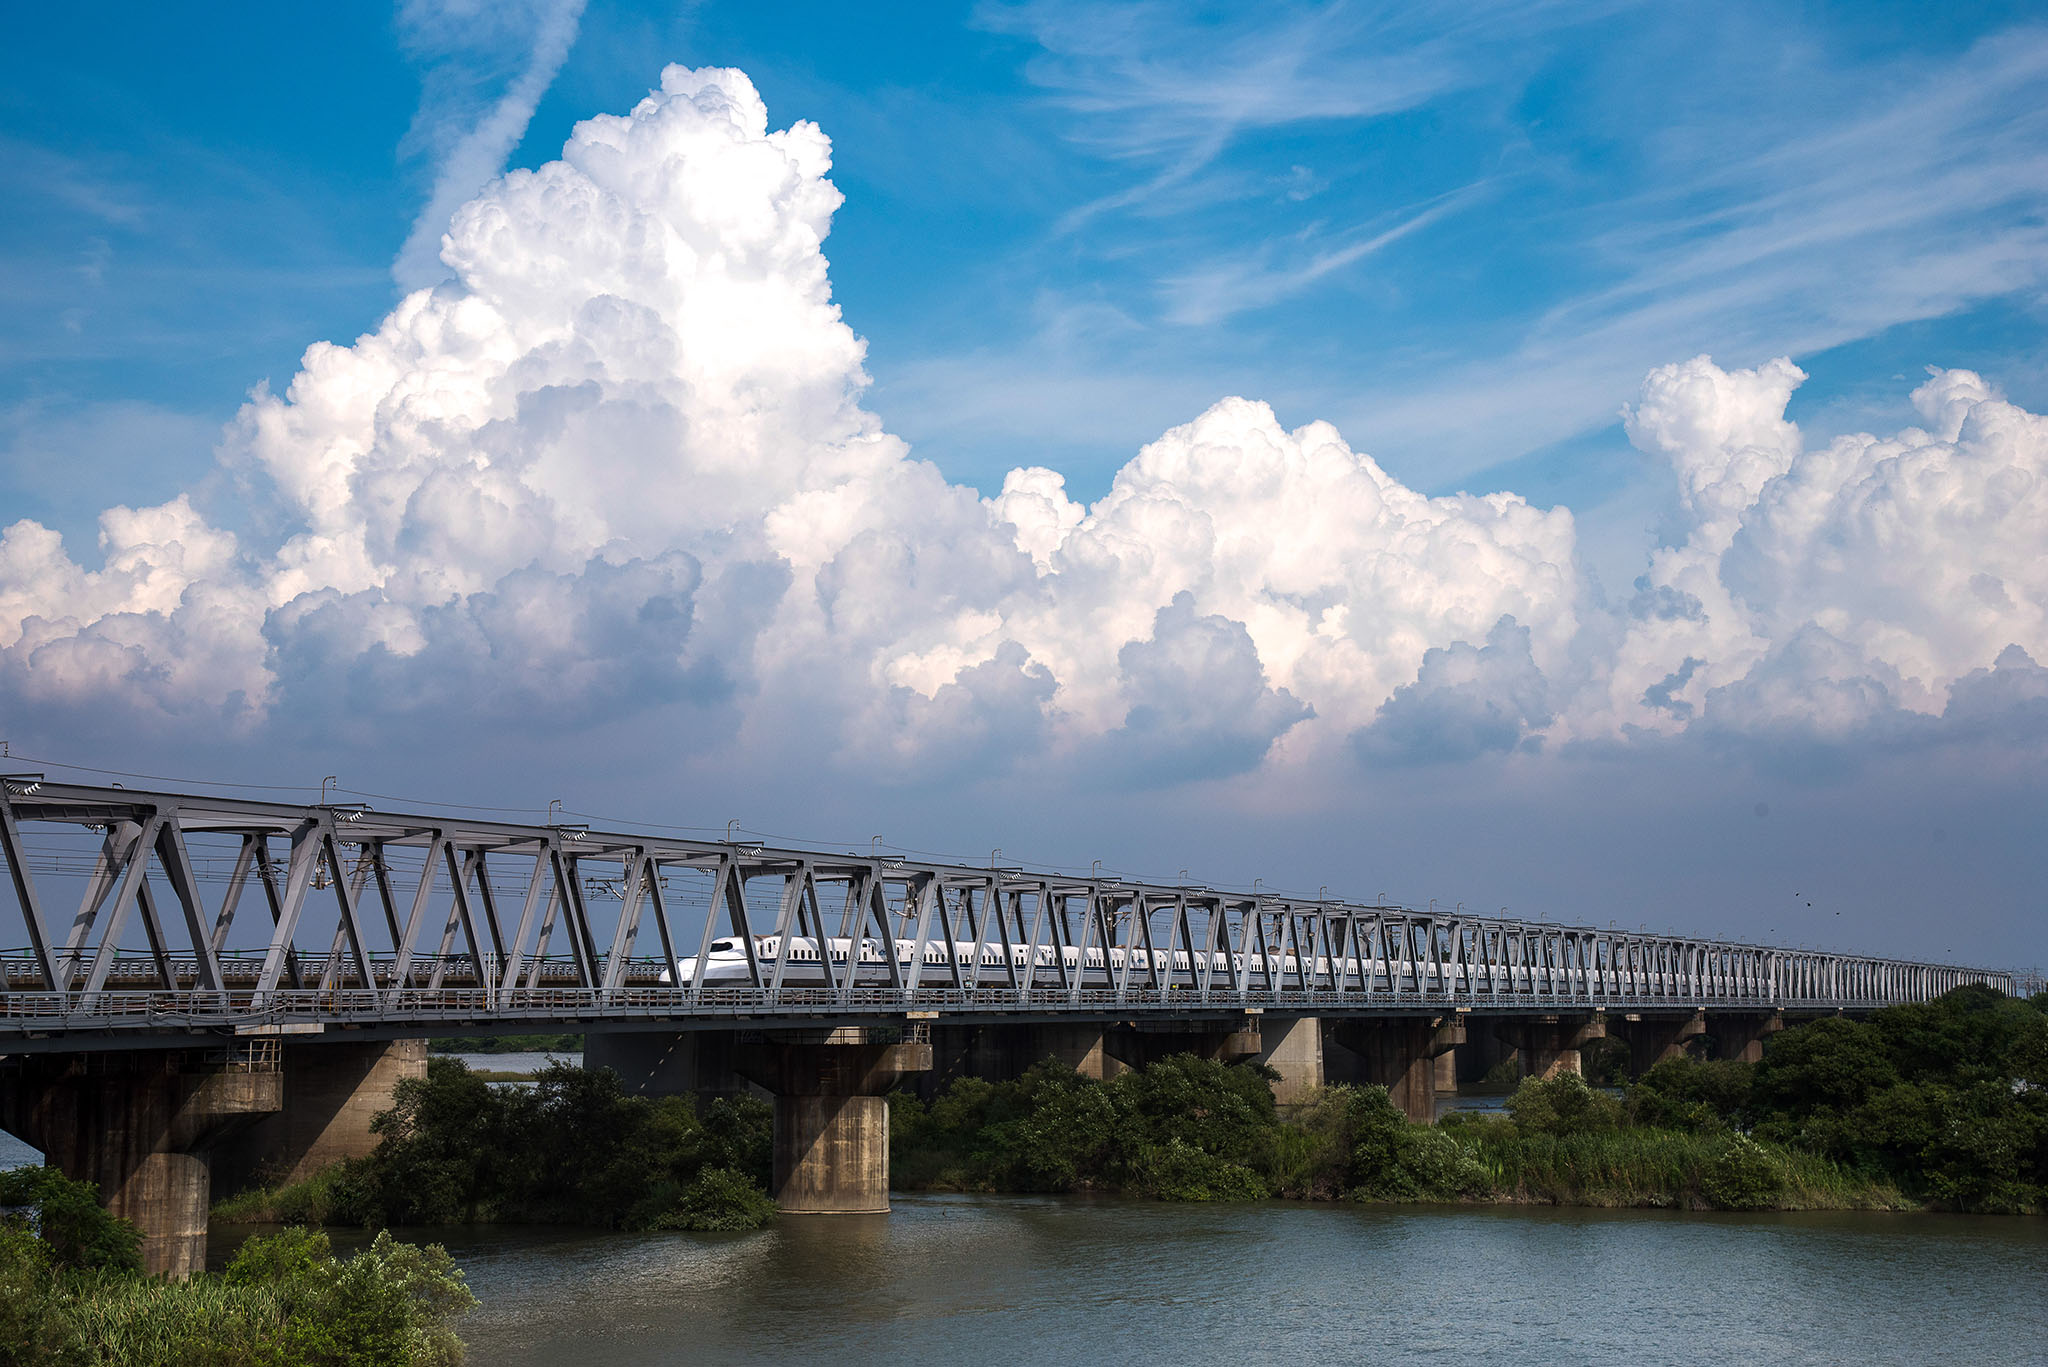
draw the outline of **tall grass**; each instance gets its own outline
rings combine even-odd
[[[76,1361],[139,1367],[183,1367],[200,1362],[212,1367],[268,1367],[285,1362],[281,1343],[288,1315],[284,1297],[273,1287],[228,1284],[212,1277],[174,1283],[114,1274],[70,1283],[60,1292],[55,1312]]]
[[[1452,1131],[1478,1162],[1499,1199],[1587,1206],[1633,1206],[1708,1209],[1729,1206],[1780,1209],[1902,1209],[1914,1205],[1889,1184],[1858,1175],[1822,1157],[1731,1136],[1629,1127],[1559,1135],[1521,1133],[1508,1121],[1481,1121],[1457,1125]],[[1750,1199],[1731,1200],[1717,1179],[1730,1170],[1731,1153],[1753,1166],[1757,1176]]]
[[[348,1184],[361,1179],[347,1159],[318,1170],[300,1181],[258,1186],[219,1200],[211,1207],[211,1218],[224,1222],[319,1226],[337,1223],[361,1223],[356,1207],[359,1203]]]

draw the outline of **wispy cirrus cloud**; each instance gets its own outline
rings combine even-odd
[[[1342,234],[1327,234],[1319,224],[1290,241],[1265,243],[1241,260],[1207,262],[1183,275],[1161,281],[1168,302],[1166,317],[1173,322],[1197,326],[1207,325],[1296,296],[1328,278],[1402,240],[1483,195],[1484,185],[1445,195],[1435,203],[1401,217],[1389,226],[1372,226]]]
[[[1184,191],[1242,136],[1299,125],[1364,120],[1418,108],[1445,94],[1493,79],[1502,54],[1535,33],[1595,16],[1616,5],[1506,4],[1388,7],[1319,4],[1266,6],[1235,16],[1194,15],[1184,7],[1154,3],[1108,6],[1041,0],[1035,3],[983,6],[978,15],[985,27],[1028,37],[1043,49],[1025,70],[1055,106],[1074,117],[1064,131],[1076,144],[1141,169],[1143,180],[1070,210],[1060,225],[1070,231],[1099,213],[1143,207],[1166,190]]]
[[[1991,302],[2037,300],[2048,272],[2048,35],[2033,26],[1994,28],[1971,42],[1843,42],[1828,19],[1736,10],[1712,18],[1617,4],[1447,11],[1359,6],[1282,7],[1222,20],[1170,6],[1083,7],[1054,1],[982,9],[982,23],[1038,45],[1023,67],[1049,126],[1095,170],[1046,221],[1044,293],[1113,304],[1133,324],[1088,353],[1085,339],[1037,337],[1025,318],[1009,340],[936,358],[899,357],[879,369],[884,391],[917,397],[913,436],[972,429],[978,394],[1116,375],[1136,393],[1170,389],[1190,374],[1332,415],[1413,480],[1450,488],[1525,454],[1614,423],[1614,396],[1669,356],[1705,350],[1748,362],[1780,354],[1809,355]],[[1128,435],[1114,404],[1065,413],[1074,447],[1112,449]],[[1464,212],[1460,193],[1484,193],[1485,213]]]
[[[421,105],[405,142],[405,151],[433,163],[433,183],[427,200],[392,266],[394,278],[407,290],[438,281],[449,274],[439,259],[441,241],[453,212],[500,172],[523,136],[537,106],[575,44],[585,0],[402,0],[397,17],[402,46],[424,70]]]

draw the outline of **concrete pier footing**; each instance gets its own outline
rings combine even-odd
[[[1434,1118],[1439,1057],[1452,1053],[1467,1035],[1462,1016],[1398,1017],[1339,1022],[1325,1028],[1325,1065],[1331,1080],[1385,1086],[1393,1104],[1415,1122],[1430,1123]]]
[[[1765,1044],[1769,1037],[1786,1028],[1782,1012],[1772,1011],[1759,1013],[1737,1013],[1717,1014],[1711,1023],[1716,1058],[1751,1063],[1762,1062]]]
[[[1607,1021],[1603,1011],[1587,1014],[1566,1014],[1510,1019],[1501,1023],[1495,1033],[1502,1042],[1518,1052],[1524,1078],[1546,1079],[1565,1073],[1582,1076],[1581,1051],[1585,1045],[1607,1036]]]
[[[772,1192],[779,1209],[791,1214],[874,1214],[888,1211],[889,1130],[887,1093],[908,1078],[934,1069],[934,1044],[928,1040],[904,1042],[895,1028],[844,1027],[742,1034],[728,1031],[630,1032],[591,1035],[586,1043],[585,1066],[613,1069],[631,1095],[693,1095],[699,1102],[756,1090],[772,1096],[774,1110]],[[1038,1042],[1077,1049],[1084,1061],[1090,1053],[1085,1038]],[[974,1041],[963,1035],[942,1036],[945,1047],[968,1051]],[[1096,1030],[1094,1053],[1100,1054],[1100,1031]]]
[[[13,1058],[0,1076],[0,1126],[41,1150],[49,1163],[74,1179],[96,1182],[106,1209],[140,1228],[145,1271],[180,1279],[204,1267],[211,1180],[208,1150],[238,1129],[281,1110],[284,1078],[273,1056],[259,1060],[192,1051],[132,1051]]]
[[[1271,1085],[1276,1104],[1284,1108],[1301,1105],[1325,1083],[1323,1040],[1323,1023],[1315,1017],[1265,1017],[1261,1022],[1259,1061],[1280,1075]]]
[[[1684,1015],[1662,1016],[1630,1013],[1619,1022],[1630,1046],[1630,1072],[1639,1077],[1664,1060],[1690,1054],[1703,1048],[1708,1028],[1706,1013],[1697,1012]]]
[[[367,1042],[287,1042],[282,1045],[280,1062],[282,1105],[276,1114],[260,1117],[221,1140],[212,1148],[211,1165],[216,1194],[227,1195],[258,1182],[295,1182],[338,1160],[367,1156],[380,1140],[370,1127],[377,1114],[390,1109],[398,1082],[425,1077],[427,1054],[425,1039]]]
[[[741,1044],[734,1059],[738,1071],[775,1094],[772,1191],[779,1209],[790,1214],[870,1214],[888,1211],[889,1132],[887,1094],[907,1075],[931,1069],[933,1048],[929,1042],[898,1042],[858,1026],[825,1030],[769,1032],[759,1044]]]
[[[888,1212],[889,1128],[887,1099],[864,1095],[792,1096],[776,1098],[774,1134],[774,1193],[779,1209],[789,1213],[863,1214]]]

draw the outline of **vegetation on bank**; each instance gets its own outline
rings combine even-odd
[[[137,1231],[100,1209],[92,1184],[69,1181],[54,1169],[32,1168],[0,1174],[0,1203],[10,1212],[0,1220],[0,1363],[12,1367],[457,1367],[464,1349],[450,1322],[476,1304],[444,1249],[398,1243],[386,1232],[353,1258],[337,1259],[325,1235],[294,1228],[246,1241],[224,1272],[173,1283],[141,1275]]]
[[[1789,1029],[1770,1041],[1761,1065],[1676,1058],[1657,1065],[1616,1098],[1572,1076],[1522,1082],[1503,1115],[1455,1114],[1434,1126],[1409,1123],[1380,1088],[1332,1086],[1285,1114],[1273,1102],[1268,1069],[1181,1056],[1099,1083],[1049,1059],[1011,1083],[962,1078],[927,1105],[903,1091],[891,1097],[891,1181],[899,1189],[1042,1192],[1106,1191],[1173,1200],[1511,1201],[1714,1209],[1918,1208],[2020,1213],[2048,1208],[2048,997],[2025,1002],[1969,987],[1926,1005],[1891,1008],[1861,1022],[1835,1017]],[[742,1230],[769,1220],[770,1107],[759,1100],[718,1100],[699,1116],[688,1100],[626,1097],[611,1073],[554,1064],[528,1089],[493,1087],[454,1059],[435,1057],[425,1080],[400,1083],[394,1109],[378,1118],[379,1149],[293,1186],[246,1193],[215,1206],[219,1219],[368,1225],[530,1220],[634,1229]]]
[[[1819,1158],[1738,1135],[1648,1129],[1626,1124],[1620,1104],[1573,1076],[1524,1083],[1509,1103],[1509,1117],[1457,1116],[1435,1127],[1410,1123],[1380,1087],[1326,1086],[1289,1115],[1273,1106],[1267,1069],[1180,1055],[1102,1084],[1049,1059],[1012,1083],[959,1080],[927,1108],[905,1093],[892,1098],[892,1184],[903,1189],[1058,1192],[1093,1190],[1172,1200],[1288,1199],[1417,1202],[1528,1200],[1568,1204],[1740,1209],[1897,1205],[1898,1193]]]
[[[494,1087],[455,1058],[431,1057],[425,1078],[399,1082],[392,1107],[372,1123],[381,1140],[371,1155],[331,1166],[303,1182],[243,1192],[214,1205],[216,1220],[383,1226],[498,1222],[574,1224],[619,1229],[741,1230],[759,1227],[774,1213],[765,1189],[769,1174],[772,1113],[767,1103],[747,1098],[715,1101],[700,1115],[687,1097],[653,1099],[623,1094],[615,1074],[556,1063],[541,1071],[530,1088]]]
[[[1657,1065],[1617,1100],[1573,1076],[1522,1083],[1502,1116],[1455,1114],[1437,1126],[1410,1125],[1379,1088],[1327,1087],[1291,1116],[1274,1107],[1263,1068],[1180,1056],[1106,1082],[1090,1081],[1049,1060],[1012,1083],[961,1079],[927,1107],[903,1092],[892,1098],[892,1182],[902,1188],[1063,1192],[1095,1189],[1169,1199],[1242,1200],[1272,1197],[1390,1201],[1510,1200],[1722,1209],[1887,1208],[1926,1205],[1955,1210],[2018,1212],[2048,1208],[2048,999],[2023,1002],[1971,987],[1929,1004],[1891,1008],[1864,1022],[1835,1018],[1793,1028],[1772,1040],[1760,1065],[1675,1059]]]

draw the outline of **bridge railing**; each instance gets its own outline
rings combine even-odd
[[[0,1029],[107,1031],[184,1028],[251,1028],[298,1023],[320,1026],[429,1024],[458,1032],[462,1026],[488,1022],[547,1022],[561,1027],[622,1020],[772,1020],[880,1015],[899,1018],[906,1012],[997,1014],[1040,1017],[1155,1014],[1196,1015],[1267,1011],[1325,1015],[1434,1012],[1472,1009],[1423,992],[1386,992],[1365,1003],[1352,993],[1280,989],[1206,996],[1191,990],[1163,989],[1012,992],[998,989],[857,989],[850,994],[821,988],[741,989],[700,994],[672,988],[524,988],[501,992],[481,988],[277,990],[266,994],[213,991],[0,994]],[[1547,1013],[1566,1008],[1673,1013],[1693,1009],[1659,997],[1561,1000],[1527,995],[1483,1004],[1489,1013]],[[1875,1009],[1884,1001],[1815,999],[1778,1003],[1774,1009],[1820,1011]]]

